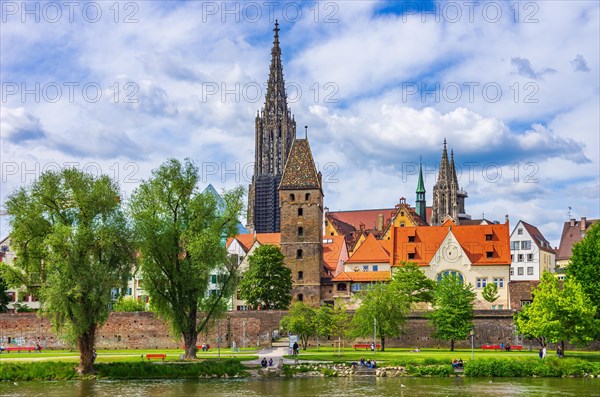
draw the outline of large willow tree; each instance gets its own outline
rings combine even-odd
[[[107,176],[96,177],[74,169],[66,169],[60,172],[47,172],[31,185],[17,190],[9,196],[6,206],[10,219],[12,245],[16,247],[17,260],[14,267],[4,267],[3,272],[9,283],[15,286],[25,285],[29,291],[37,293],[42,304],[44,315],[49,317],[56,331],[77,344],[80,352],[79,373],[93,373],[93,353],[97,328],[107,320],[112,287],[121,285],[129,273],[133,260],[130,229],[121,209],[118,186]]]
[[[198,193],[199,172],[197,167],[188,159],[182,164],[177,160],[171,159],[153,171],[151,178],[141,184],[132,196],[131,209],[136,238],[139,245],[143,283],[150,296],[153,309],[162,317],[169,321],[174,332],[184,338],[185,358],[195,358],[197,337],[226,306],[225,298],[231,296],[237,280],[237,261],[228,260],[223,240],[236,234],[238,221],[242,208],[243,189],[238,188],[224,195],[225,205],[221,208],[215,196],[208,193]],[[219,273],[218,281],[219,287],[215,294],[208,293],[209,275],[215,272]]]

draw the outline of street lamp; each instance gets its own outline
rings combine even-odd
[[[373,343],[374,348],[373,350],[375,356],[376,354],[376,350],[377,350],[376,346],[377,330],[376,324],[377,326],[377,321],[375,317],[374,320],[374,336]]]
[[[469,333],[469,334],[471,338],[471,360],[474,360],[474,331],[472,328]]]

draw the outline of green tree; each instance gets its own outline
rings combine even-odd
[[[244,273],[238,287],[239,291],[240,297],[246,301],[255,308],[260,307],[264,309],[273,309],[284,310],[288,308],[291,302],[291,291],[292,287],[291,270],[284,263],[284,257],[280,249],[273,245],[262,245],[255,250],[248,258],[249,266],[248,270]]]
[[[429,314],[430,321],[435,330],[432,335],[438,339],[450,341],[450,350],[454,352],[454,342],[458,340],[463,340],[467,338],[473,327],[472,323],[474,302],[476,295],[473,291],[472,286],[464,284],[458,275],[453,274],[451,275],[444,275],[438,283],[434,291],[433,304],[433,309]]]
[[[573,246],[572,255],[569,264],[566,269],[567,278],[575,278],[581,285],[585,292],[590,298],[593,305],[600,308],[600,222],[597,222],[587,230],[584,238],[579,242]],[[600,317],[600,313],[597,313],[597,317]],[[600,338],[600,330],[598,335]]]
[[[314,308],[306,305],[302,302],[296,302],[290,309],[287,316],[283,317],[280,323],[281,328],[289,333],[298,335],[303,350],[306,350],[309,338],[315,334],[315,322],[316,312]]]
[[[93,373],[93,353],[97,328],[107,320],[112,288],[124,281],[134,260],[131,235],[127,220],[121,209],[118,186],[107,176],[95,177],[74,169],[66,169],[60,172],[46,172],[30,186],[21,188],[10,195],[6,204],[7,212],[11,215],[12,239],[18,259],[10,269],[4,268],[11,276],[16,285],[25,285],[40,298],[44,315],[49,317],[56,331],[77,344],[80,352],[79,373]]]
[[[330,305],[323,305],[316,309],[314,323],[315,333],[318,338],[326,339],[332,336],[334,332],[335,323],[334,310]],[[319,348],[319,345],[316,347]]]
[[[160,316],[168,320],[174,333],[183,336],[186,358],[196,358],[196,347],[198,334],[207,328],[212,320],[226,309],[225,298],[230,296],[237,282],[237,261],[229,260],[221,239],[236,235],[238,219],[242,208],[243,189],[237,188],[224,195],[225,206],[221,210],[215,197],[209,193],[202,194],[198,192],[199,173],[197,168],[188,158],[182,165],[178,160],[170,159],[154,170],[150,179],[141,183],[132,196],[130,207],[141,258],[141,268],[144,287],[150,296],[152,308]],[[209,275],[214,272],[218,272],[219,289],[214,291],[208,291]]]
[[[11,301],[7,293],[6,294],[7,289],[7,285],[3,277],[0,276],[0,312],[7,312],[8,308],[7,306],[10,302]]]
[[[114,301],[112,308],[114,312],[137,312],[146,310],[145,304],[136,300],[132,297],[128,297],[120,296],[115,303]]]
[[[357,296],[362,301],[352,320],[353,335],[356,337],[365,337],[372,336],[374,331],[375,322],[376,320],[376,331],[381,343],[381,350],[385,351],[385,339],[391,337],[399,337],[411,306],[411,302],[407,295],[400,293],[389,284],[383,283],[377,283],[371,285]]]
[[[498,299],[499,297],[498,293],[498,289],[495,283],[490,283],[485,286],[482,292],[482,296],[487,302],[492,303]]]
[[[423,302],[431,302],[433,299],[433,293],[436,283],[427,277],[417,264],[412,262],[404,262],[401,267],[397,267],[392,278],[390,285],[400,294],[406,295],[412,304]]]
[[[516,328],[519,333],[530,339],[534,339],[543,347],[550,342],[555,343],[561,342],[564,352],[564,340],[577,345],[585,345],[592,341],[598,325],[598,320],[594,318],[597,308],[593,306],[589,298],[584,292],[582,286],[574,279],[567,279],[561,286],[561,282],[549,272],[543,272],[540,284],[532,290],[533,302],[525,307],[515,315],[514,319]]]

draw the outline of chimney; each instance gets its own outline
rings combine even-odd
[[[586,217],[581,217],[580,227],[580,231],[582,231],[582,232],[586,230]]]
[[[364,223],[360,223],[360,231],[363,232],[365,231],[365,225]]]
[[[379,213],[377,219],[377,230],[381,231],[383,230],[384,220],[383,214]]]
[[[507,214],[505,214],[505,223],[507,223],[508,225],[509,221],[509,215]]]
[[[575,226],[575,220],[576,219],[572,218],[570,220],[570,226],[573,227]]]

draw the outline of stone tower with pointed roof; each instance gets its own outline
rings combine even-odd
[[[280,212],[278,194],[278,188],[289,153],[296,136],[296,123],[287,104],[287,100],[279,42],[279,34],[278,22],[275,21],[274,38],[271,54],[271,61],[264,108],[255,117],[255,155],[254,174],[248,192],[247,229],[259,233],[265,233],[280,232]]]
[[[427,223],[426,214],[426,196],[425,198],[426,191],[424,185],[423,175],[422,170],[422,163],[420,160],[419,174],[417,187],[416,192],[416,199],[415,212]]]
[[[321,282],[324,275],[323,266],[323,202],[322,179],[321,174],[317,172],[309,144],[307,139],[296,139],[293,143],[283,174],[279,188],[279,196],[281,212],[281,249],[285,259],[286,266],[291,269],[293,283],[292,302],[302,301],[308,305],[318,307],[321,302]]]
[[[460,219],[470,219],[470,216],[465,213],[465,200],[468,196],[466,192],[460,189],[455,165],[453,149],[451,152],[451,158],[449,162],[446,144],[446,139],[444,139],[444,144],[440,166],[437,181],[433,188],[433,196],[432,213],[430,225],[441,225],[446,217],[450,216],[456,224],[460,224]]]

